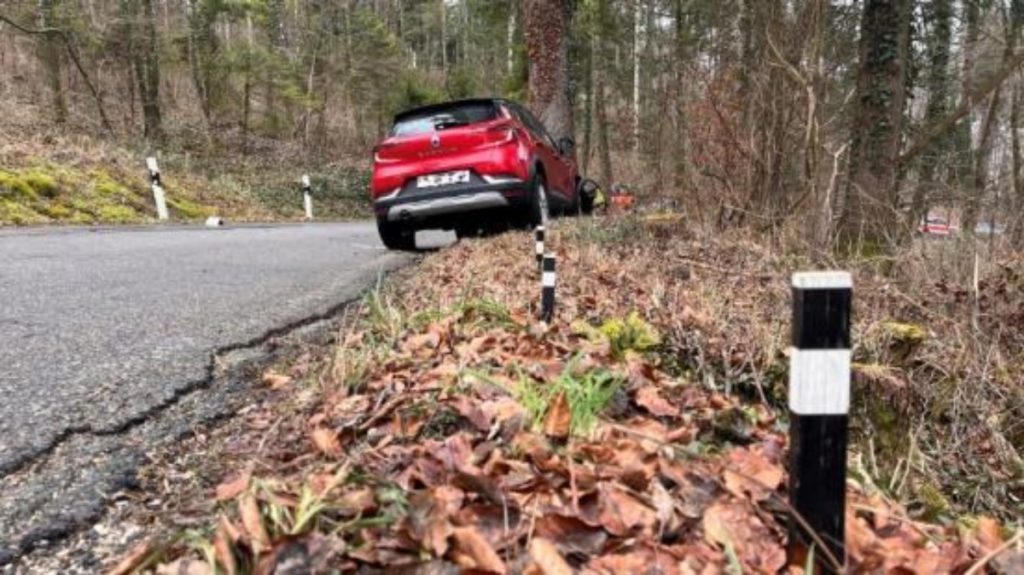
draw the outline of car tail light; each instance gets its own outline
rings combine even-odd
[[[373,154],[374,162],[379,163],[383,163],[394,162],[395,160],[387,158],[381,156],[381,153],[396,146],[396,144],[379,144],[373,148]]]
[[[515,127],[507,124],[502,124],[491,128],[486,131],[488,144],[495,146],[498,146],[510,143],[516,140],[517,134]]]

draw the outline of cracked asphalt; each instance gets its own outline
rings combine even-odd
[[[224,414],[227,404],[210,385],[213,355],[219,351],[259,343],[268,333],[330,312],[368,287],[383,273],[412,260],[411,256],[384,251],[372,222],[233,227],[218,229],[170,227],[136,229],[0,231],[0,566],[26,551],[85,525],[102,511],[104,495],[131,484],[133,473],[151,446],[180,436],[195,425]],[[427,236],[426,242],[440,246],[445,239]]]

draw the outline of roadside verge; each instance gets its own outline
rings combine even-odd
[[[251,405],[232,429],[200,457],[184,457],[169,472],[199,478],[179,504],[144,519],[149,536],[122,560],[116,572],[160,566],[168,572],[272,572],[289,564],[319,570],[445,573],[467,568],[487,572],[563,573],[575,569],[591,572],[777,572],[785,567],[786,497],[785,372],[788,272],[809,263],[738,238],[715,241],[689,239],[673,230],[626,219],[601,223],[567,223],[550,233],[549,248],[558,255],[558,297],[551,325],[537,321],[542,286],[529,235],[517,234],[463,243],[430,257],[394,284],[372,292],[341,327],[338,346],[328,355],[308,354],[261,377],[275,399]],[[1009,523],[947,507],[943,512],[918,507],[927,493],[906,492],[860,449],[854,451],[848,486],[847,548],[852,571],[960,572],[974,566],[1010,571],[1022,557],[1007,550],[1018,537]],[[861,335],[859,382],[875,394],[899,392],[900,365],[887,352],[896,339],[876,340],[877,312],[893,307],[864,307]],[[865,301],[876,305],[885,297],[873,287],[865,289]],[[168,477],[166,470],[153,470],[153,478]]]

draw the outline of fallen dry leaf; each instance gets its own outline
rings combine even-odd
[[[273,371],[267,371],[262,378],[262,382],[273,390],[278,390],[287,386],[292,382],[292,378],[289,376],[277,373]]]
[[[467,568],[485,571],[502,575],[506,574],[506,566],[489,542],[472,527],[461,527],[453,530],[453,535],[456,541],[458,553],[465,559],[469,559],[468,564],[459,563]]]
[[[182,558],[170,563],[158,566],[156,570],[156,575],[214,575],[213,571],[205,561],[194,560],[186,558]]]
[[[602,485],[600,491],[600,506],[599,519],[607,531],[617,536],[626,536],[635,528],[650,528],[657,522],[657,517],[655,512],[632,496],[612,486]]]
[[[555,545],[550,541],[544,538],[536,537],[530,542],[530,557],[543,575],[572,575],[573,571],[571,567],[562,556]]]
[[[215,490],[215,496],[217,501],[227,501],[235,498],[247,489],[252,475],[248,471],[244,471],[231,480],[220,483]]]
[[[646,385],[638,389],[635,395],[635,400],[638,405],[657,417],[672,417],[680,415],[680,410],[664,399],[655,387]]]
[[[562,439],[568,437],[571,427],[572,418],[569,404],[565,392],[561,391],[552,402],[545,417],[543,429],[546,435],[553,438]]]
[[[727,467],[724,473],[724,480],[726,488],[738,497],[744,497],[748,494],[755,501],[762,501],[768,498],[781,485],[784,474],[781,466],[774,464],[758,453],[747,449],[738,448],[729,451]]]
[[[248,534],[254,549],[257,554],[263,549],[269,548],[270,544],[269,537],[264,527],[259,506],[255,498],[250,494],[245,494],[239,500],[239,510],[243,526]]]
[[[331,457],[337,457],[342,454],[340,442],[337,433],[330,429],[321,427],[317,427],[310,432],[310,437],[317,449],[322,453]]]
[[[134,547],[109,571],[107,575],[127,575],[134,572],[149,556],[153,550],[153,543],[149,540],[145,540]]]
[[[236,575],[238,568],[237,563],[232,550],[232,536],[227,530],[222,522],[215,533],[213,541],[214,553],[217,561],[224,569],[227,575]]]

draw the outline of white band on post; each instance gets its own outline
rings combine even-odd
[[[542,287],[555,287],[556,283],[556,272],[543,272],[542,277]]]
[[[789,380],[789,407],[792,412],[801,415],[845,415],[849,412],[852,351],[847,349],[821,349],[803,350],[792,347]]]

